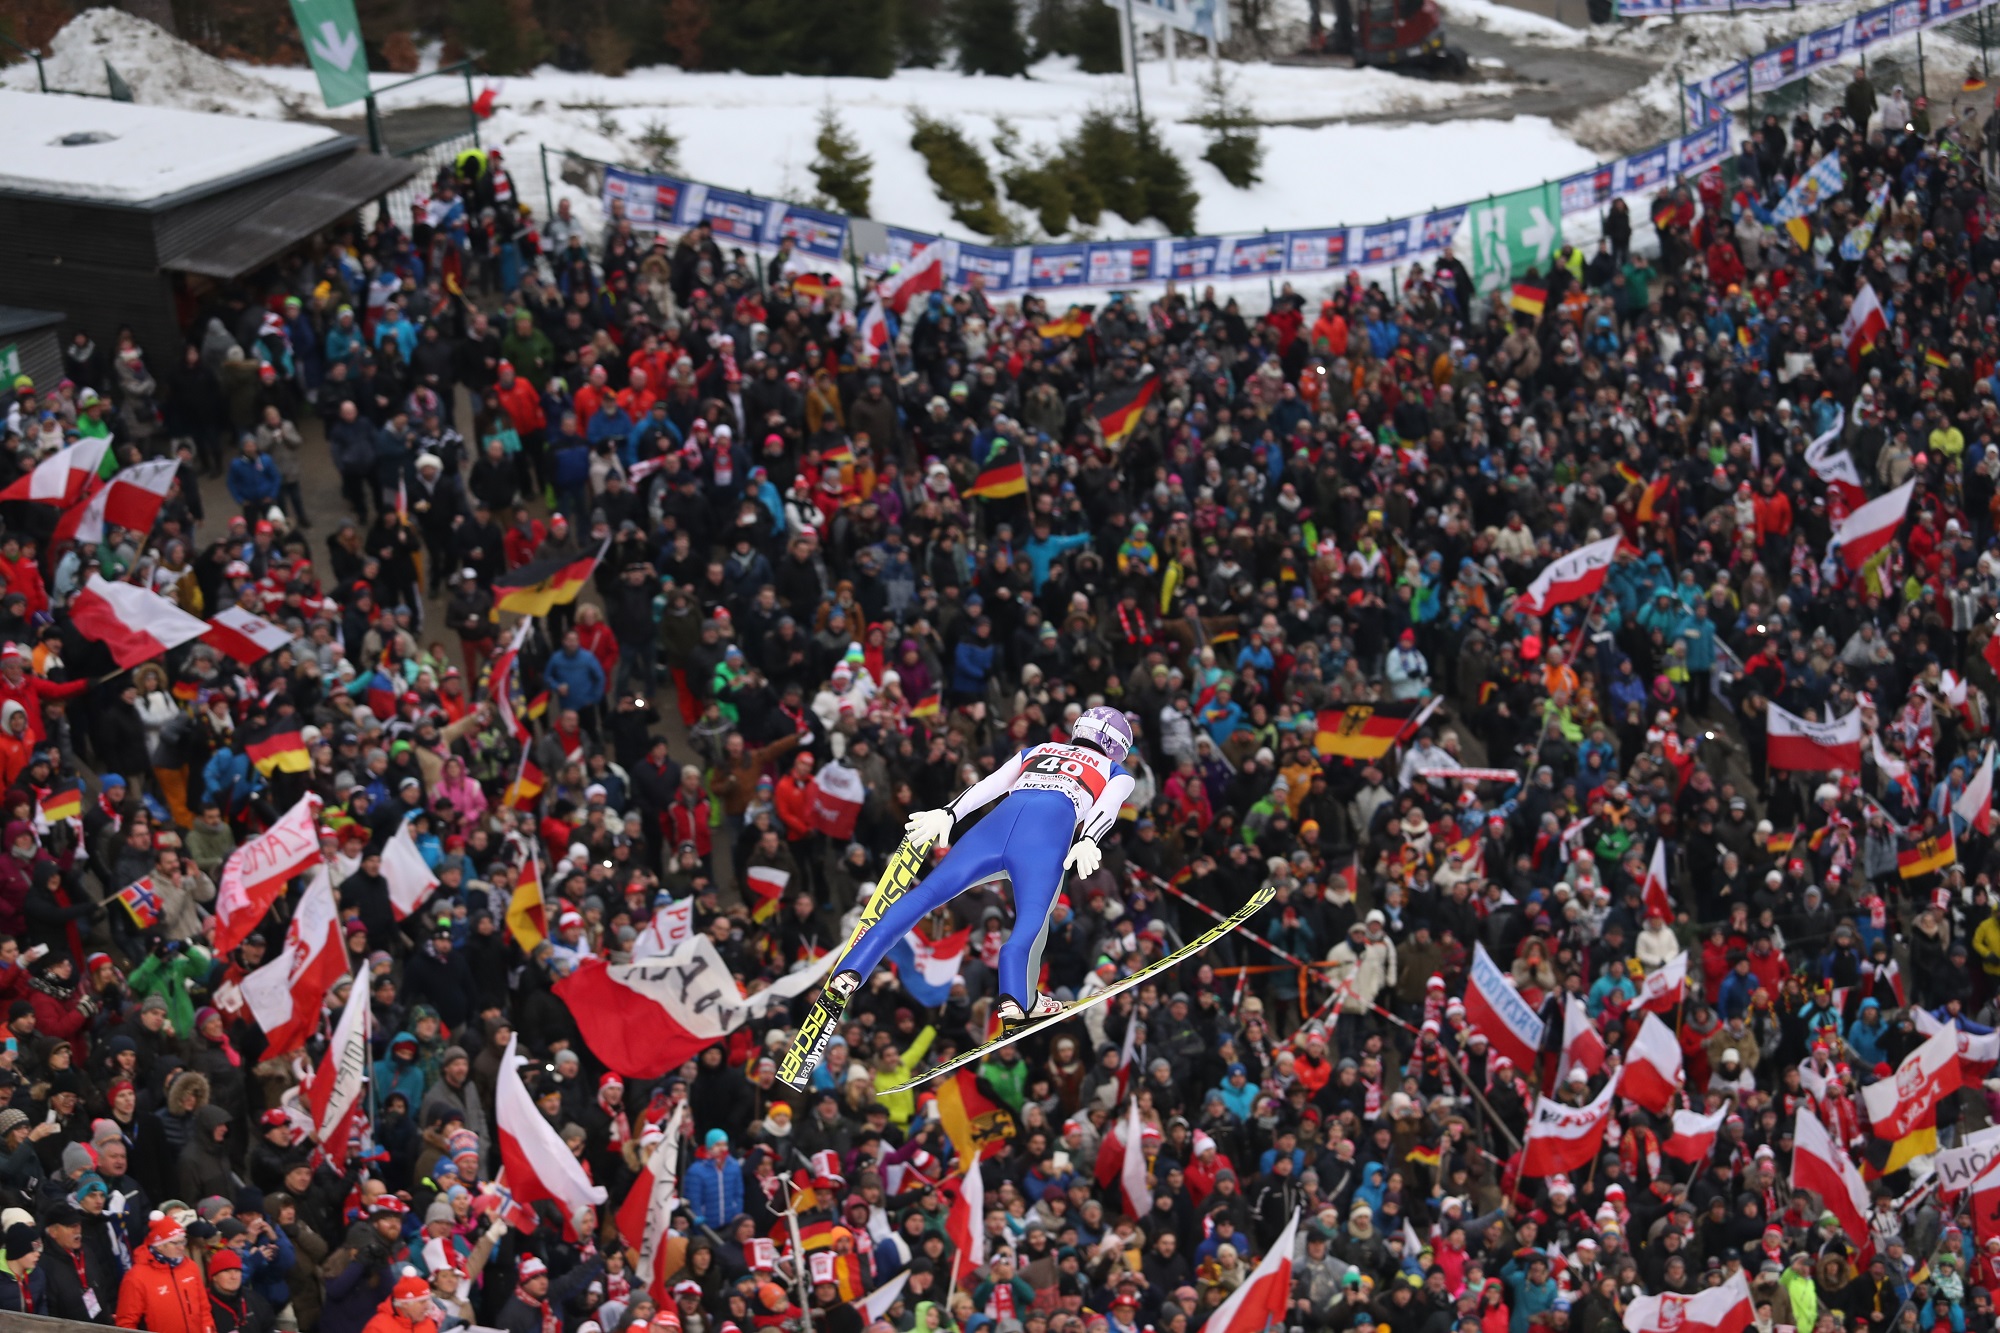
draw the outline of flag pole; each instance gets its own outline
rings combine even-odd
[[[811,1286],[808,1280],[808,1260],[803,1248],[796,1203],[797,1192],[787,1180],[786,1187],[786,1218],[792,1246],[794,1270],[794,1280],[798,1288],[802,1316],[810,1323],[811,1317],[810,1293]]]

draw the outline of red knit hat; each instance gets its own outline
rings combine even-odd
[[[234,1250],[224,1247],[213,1252],[208,1261],[208,1274],[212,1278],[225,1271],[242,1271],[243,1265],[240,1257]]]
[[[427,1280],[412,1272],[398,1279],[392,1290],[392,1300],[399,1301],[427,1300],[432,1296],[431,1286]]]
[[[146,1244],[153,1247],[186,1239],[186,1234],[182,1226],[171,1217],[156,1213],[151,1220],[146,1239]]]

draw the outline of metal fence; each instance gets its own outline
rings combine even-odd
[[[376,89],[366,100],[366,119],[371,150],[413,162],[418,170],[409,183],[391,192],[381,202],[398,225],[407,225],[414,200],[427,194],[439,171],[449,167],[463,151],[480,145],[472,62],[467,60]],[[464,105],[425,102],[420,86],[440,78],[463,79]]]

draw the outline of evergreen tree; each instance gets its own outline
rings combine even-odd
[[[859,143],[842,125],[832,107],[828,106],[821,110],[816,144],[817,154],[810,167],[820,192],[837,210],[852,216],[867,217],[870,213],[872,158],[861,152]]]
[[[900,53],[897,36],[900,0],[823,0],[814,9],[817,20],[807,35],[808,45],[798,53],[800,71],[832,76],[886,78],[895,71]]]
[[[1214,68],[1204,82],[1202,111],[1192,121],[1208,131],[1210,136],[1204,158],[1217,168],[1230,184],[1240,189],[1247,189],[1259,181],[1264,152],[1259,135],[1259,124],[1248,107],[1234,96],[1234,90],[1219,68]]]
[[[937,68],[945,63],[945,21],[943,0],[902,0],[898,21],[898,31],[902,66],[918,68]]]
[[[932,118],[913,109],[911,147],[924,158],[928,172],[942,200],[950,207],[955,221],[986,236],[1004,237],[1012,230],[999,206],[997,192],[990,170],[981,153],[959,127],[951,122]]]
[[[958,64],[961,71],[1013,77],[1025,75],[1031,62],[1027,41],[1022,31],[1017,0],[955,0],[951,13],[953,34],[958,50]]]
[[[1100,0],[1040,0],[1029,27],[1036,58],[1059,54],[1076,59],[1084,73],[1118,73],[1123,67],[1122,42],[1117,12]]]

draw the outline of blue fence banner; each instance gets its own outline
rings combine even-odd
[[[1268,233],[1261,236],[1246,237],[1235,240],[1228,257],[1227,272],[1232,278],[1284,272],[1286,266],[1287,254],[1287,233]]]
[[[1614,168],[1610,165],[1605,165],[1562,179],[1559,188],[1560,211],[1565,215],[1592,210],[1608,203],[1613,194]]]
[[[1034,246],[1030,253],[1027,288],[1035,290],[1086,286],[1088,246],[1081,244],[1055,246]]]
[[[1091,243],[1087,255],[1087,284],[1094,286],[1111,286],[1152,280],[1155,275],[1155,243],[1149,240]]]
[[[848,231],[848,222],[845,216],[797,205],[779,205],[774,211],[773,230],[767,241],[773,245],[789,238],[797,252],[838,261],[845,256]]]
[[[1729,149],[1728,125],[1726,121],[1711,124],[1671,144],[1673,161],[1670,168],[1677,175],[1701,171],[1720,163],[1727,156]]]
[[[1846,55],[1846,24],[1840,24],[1832,27],[1819,29],[1809,34],[1799,42],[1802,52],[1800,63],[1802,71],[1837,63]]]
[[[1753,58],[1750,63],[1750,83],[1752,92],[1761,93],[1772,91],[1784,86],[1798,76],[1798,42],[1791,42],[1781,47],[1766,51]]]
[[[1356,262],[1366,264],[1398,263],[1405,257],[1409,250],[1410,220],[1400,221],[1363,228]]]
[[[1433,211],[1412,222],[1417,234],[1412,238],[1416,253],[1426,253],[1446,249],[1450,246],[1452,239],[1465,217],[1469,206],[1462,206]]]
[[[1618,193],[1637,193],[1655,190],[1668,179],[1669,154],[1666,145],[1661,146],[1627,158],[1617,164],[1614,173],[1614,190]]]
[[[1859,51],[1892,36],[1892,6],[1886,5],[1856,16],[1849,20],[1849,49]]]
[[[1286,238],[1285,267],[1291,272],[1325,272],[1347,265],[1348,228],[1335,228],[1289,232]]]
[[[709,223],[717,239],[743,245],[759,245],[763,243],[772,212],[779,205],[755,196],[708,186],[694,185],[683,193],[677,220],[683,227],[692,227],[705,220]]]
[[[1223,242],[1219,237],[1176,238],[1170,241],[1166,275],[1172,279],[1196,280],[1209,278],[1218,275]]]
[[[688,189],[687,183],[671,178],[610,167],[605,172],[603,196],[608,213],[615,200],[635,227],[650,230],[674,225],[681,197]]]
[[[1024,285],[1017,276],[1019,253],[1015,248],[991,247],[958,242],[947,271],[952,285],[969,288],[975,275],[982,289],[989,291],[1015,290]]]

